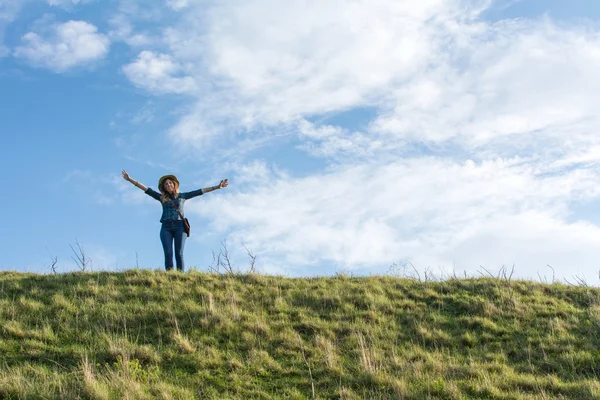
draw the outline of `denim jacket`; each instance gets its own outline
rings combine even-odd
[[[177,206],[182,215],[184,215],[183,207],[185,200],[193,198],[199,196],[203,194],[202,189],[200,189],[193,191],[184,193],[180,193],[176,199],[173,199],[173,202],[169,201],[162,203],[162,215],[160,221],[161,223],[171,221],[181,220],[173,203],[174,202]],[[148,195],[159,201],[162,195],[149,187],[145,192]]]

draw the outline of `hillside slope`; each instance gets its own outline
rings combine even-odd
[[[333,277],[296,279],[255,275],[228,276],[193,272],[186,274],[144,270],[44,275],[0,272],[0,398],[17,399],[196,399],[404,399],[600,399],[600,290],[593,288],[493,279],[473,279],[426,282],[388,277]]]

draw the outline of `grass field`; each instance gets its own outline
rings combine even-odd
[[[0,273],[0,399],[451,399],[600,399],[600,290],[588,287],[486,278],[429,282],[389,277],[352,277],[290,278],[255,275],[224,275],[195,272],[181,273],[131,269],[124,272],[81,273],[42,275],[8,272]]]

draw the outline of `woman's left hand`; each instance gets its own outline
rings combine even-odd
[[[219,185],[218,186],[219,190],[220,189],[224,188],[228,186],[228,179],[223,179],[225,180],[221,180]]]

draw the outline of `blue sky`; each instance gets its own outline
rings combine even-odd
[[[476,275],[484,268],[493,271],[515,264],[515,276],[534,279],[554,277],[573,281],[575,275],[597,285],[600,254],[600,120],[596,106],[600,98],[600,3],[592,1],[510,1],[428,0],[419,2],[391,0],[318,2],[261,0],[233,1],[170,0],[150,2],[138,0],[7,0],[0,2],[0,112],[6,192],[0,201],[6,215],[0,269],[47,273],[56,256],[58,272],[77,270],[70,247],[78,241],[92,261],[92,270],[118,270],[135,267],[163,268],[162,251],[158,237],[161,205],[119,177],[123,168],[135,179],[155,189],[159,176],[176,173],[184,191],[215,185],[223,178],[230,178],[230,188],[188,201],[185,208],[194,231],[185,248],[186,265],[205,271],[224,240],[239,270],[249,266],[244,245],[256,255],[259,272],[297,276],[328,275],[343,271],[358,274],[380,274],[406,262],[440,276],[453,273]]]

